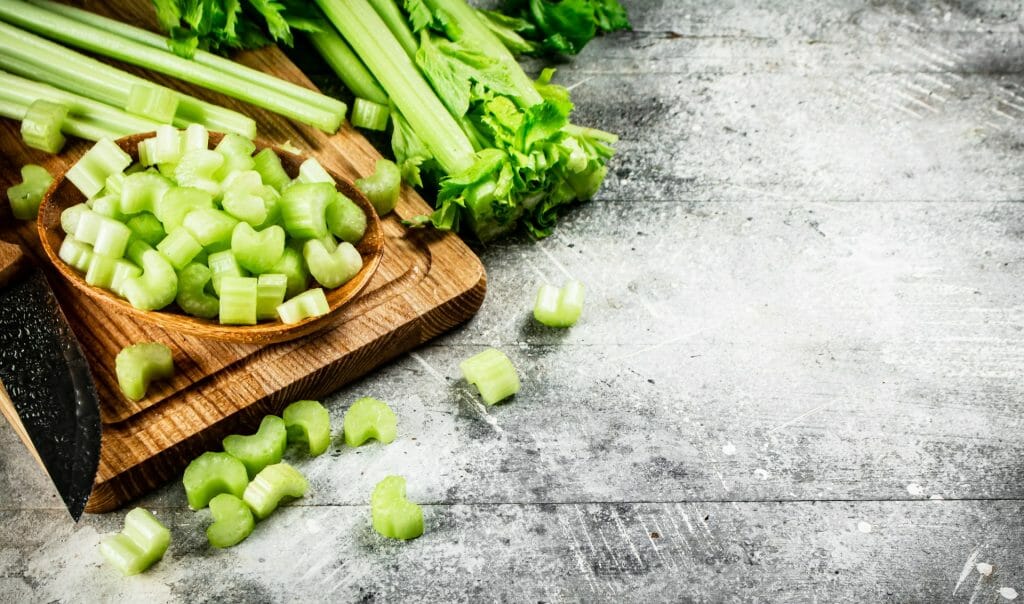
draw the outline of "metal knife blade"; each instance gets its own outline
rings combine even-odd
[[[50,476],[75,521],[81,517],[91,492],[99,461],[101,430],[97,395],[90,369],[79,344],[45,277],[37,267],[27,267],[18,271],[0,291],[0,399],[4,389],[17,414],[11,421],[20,420],[37,456]]]

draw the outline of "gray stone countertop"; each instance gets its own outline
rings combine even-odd
[[[241,545],[221,552],[206,545],[207,512],[189,512],[180,484],[171,484],[139,500],[171,528],[174,540],[165,558],[142,576],[126,579],[104,563],[95,546],[123,523],[123,512],[70,521],[44,475],[7,425],[0,426],[0,601],[366,602],[913,601],[1007,602],[1024,588],[1024,418],[1024,19],[1019,1],[639,1],[628,3],[636,31],[596,40],[555,78],[573,89],[576,122],[620,133],[619,152],[599,197],[570,213],[550,238],[537,242],[511,238],[478,249],[490,275],[487,299],[474,320],[326,399],[335,427],[354,398],[368,394],[389,401],[399,416],[399,437],[391,446],[332,447],[327,455],[294,462],[312,482],[308,496],[279,510]],[[392,472],[408,477],[410,498],[425,505],[426,534],[408,543],[388,542],[370,528],[368,499],[375,482]],[[512,402],[483,411],[459,377],[458,362],[489,345],[505,350],[522,373],[523,390]],[[581,323],[566,332],[540,328],[531,319],[532,296],[540,282],[560,283],[571,276],[587,283],[587,305]]]

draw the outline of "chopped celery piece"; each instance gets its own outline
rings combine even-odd
[[[223,445],[225,450],[244,464],[250,480],[266,467],[281,461],[287,442],[287,431],[285,421],[277,416],[269,415],[264,417],[256,433],[249,435],[230,435],[224,438]]]
[[[406,480],[399,476],[388,476],[377,484],[371,497],[371,512],[373,528],[384,537],[404,540],[416,538],[423,534],[424,528],[422,508],[418,505],[409,501],[406,497]]]
[[[211,281],[213,272],[205,265],[193,262],[178,272],[179,285],[176,300],[179,307],[185,312],[190,315],[209,319],[217,316],[219,312],[219,300],[205,292],[206,285]]]
[[[120,210],[120,196],[113,194],[101,195],[87,202],[93,211],[104,216],[111,218],[120,222],[124,222],[124,215]]]
[[[137,149],[139,160],[139,165],[144,166],[153,166],[156,162],[153,157],[154,153],[154,139],[150,138],[142,140],[138,144]]]
[[[150,245],[155,245],[161,241],[166,237],[166,232],[159,219],[151,213],[143,212],[131,217],[127,220],[126,224],[132,232],[133,236],[144,241]]]
[[[133,238],[130,241],[125,253],[125,257],[133,263],[141,266],[144,254],[148,251],[155,251],[155,248],[139,238]]]
[[[121,258],[113,259],[93,253],[84,279],[88,284],[116,291],[116,286],[120,286],[128,278],[136,277],[141,274],[141,269],[130,262]]]
[[[139,264],[143,270],[142,275],[125,281],[123,288],[125,296],[134,307],[141,310],[160,310],[175,300],[177,292],[177,276],[171,264],[158,251],[150,249],[142,252]],[[144,245],[143,241],[135,241]]]
[[[338,192],[334,199],[327,208],[326,219],[328,227],[332,234],[343,240],[353,244],[357,243],[364,235],[367,224],[367,218],[362,209],[346,196]]]
[[[301,497],[305,494],[308,487],[308,483],[304,476],[291,466],[285,463],[278,463],[266,467],[257,474],[245,489],[243,499],[253,511],[256,517],[261,520],[267,517],[276,509],[283,498],[288,497]]]
[[[248,537],[254,529],[254,518],[249,506],[237,496],[227,493],[221,493],[208,502],[211,514],[214,521],[206,530],[208,540],[211,545],[218,548],[226,548],[236,545]]]
[[[231,240],[231,250],[240,265],[251,272],[257,274],[268,272],[277,264],[284,252],[286,235],[282,227],[275,225],[258,232],[245,222],[239,222],[234,229]]]
[[[287,288],[287,276],[283,274],[265,273],[258,276],[257,291],[257,320],[277,319],[276,307],[283,303]]]
[[[183,226],[188,229],[200,244],[208,248],[215,246],[225,249],[229,248],[233,230],[239,222],[224,211],[208,208],[197,208],[188,212],[183,219]]]
[[[132,162],[131,157],[110,139],[102,139],[86,152],[66,173],[66,178],[70,181],[89,199],[101,190],[106,180],[111,174],[124,171]]]
[[[572,326],[577,322],[581,314],[584,300],[584,286],[580,281],[570,280],[560,289],[548,284],[543,284],[538,290],[533,311],[535,319],[546,326],[563,328]]]
[[[89,209],[85,203],[80,203],[66,208],[61,214],[61,227],[66,235],[74,236],[77,230],[77,226],[80,221],[81,216]]]
[[[328,313],[330,309],[325,294],[321,288],[308,290],[294,297],[277,307],[277,313],[282,322],[289,324],[294,324],[309,318],[320,316]]]
[[[216,151],[208,149],[194,149],[183,154],[175,170],[175,179],[178,185],[198,188],[207,191],[213,195],[218,195],[220,191],[219,179],[215,177],[217,173],[224,164],[224,156]]]
[[[265,148],[258,153],[253,157],[254,163],[254,168],[261,176],[262,182],[275,188],[280,192],[286,183],[290,182],[290,178],[282,165],[280,158],[274,150],[270,148]]]
[[[213,209],[214,204],[212,195],[207,191],[199,188],[179,186],[171,188],[164,193],[157,204],[154,213],[168,232],[182,225],[186,215],[193,210],[202,208]]]
[[[161,125],[156,130],[156,136],[148,140],[152,141],[150,149],[151,154],[150,158],[152,163],[161,164],[175,164],[180,161],[182,154],[182,141],[181,132],[172,125]]]
[[[291,247],[286,247],[279,262],[272,268],[271,272],[285,275],[287,279],[287,290],[285,296],[286,299],[290,299],[306,290],[308,284],[309,276],[308,272],[304,265],[304,261],[300,252]]]
[[[91,246],[74,238],[71,234],[64,239],[58,252],[58,257],[66,263],[81,272],[87,271],[93,255]]]
[[[283,225],[291,236],[302,239],[319,239],[325,237],[328,233],[326,221],[326,211],[328,206],[334,199],[336,191],[334,184],[324,183],[305,183],[297,182],[287,188],[282,194],[280,202]]]
[[[252,225],[256,228],[261,229],[270,226],[279,224],[281,222],[280,193],[273,187],[269,185],[263,185],[257,194],[262,198],[264,206],[266,210],[266,218],[260,223]]]
[[[194,510],[205,508],[216,496],[226,493],[240,498],[244,492],[249,478],[243,462],[226,452],[206,452],[193,460],[184,471],[183,483],[189,507]]]
[[[159,202],[166,191],[172,187],[173,183],[165,177],[159,174],[151,172],[138,172],[129,175],[123,180],[121,194],[121,210],[124,214],[133,215],[143,211],[147,211],[155,214]]]
[[[107,195],[116,195],[119,199],[122,189],[123,183],[127,175],[125,172],[117,172],[110,175],[105,181],[104,188],[102,192]]]
[[[178,93],[168,88],[147,83],[132,83],[124,109],[129,113],[148,118],[158,122],[168,124],[172,122],[175,116],[179,101]]]
[[[167,237],[157,244],[156,248],[171,264],[177,270],[181,270],[193,260],[203,249],[202,245],[197,241],[185,227],[181,226],[170,232]]]
[[[395,439],[397,428],[397,419],[394,413],[387,404],[382,401],[369,397],[364,397],[355,401],[346,412],[343,421],[343,431],[346,444],[353,447],[359,446],[372,438],[384,444],[389,444]]]
[[[92,245],[95,253],[114,258],[119,258],[123,256],[132,234],[130,229],[122,223],[90,210],[84,210],[79,216],[74,235],[79,240]]]
[[[242,269],[234,255],[229,249],[209,255],[207,263],[211,273],[211,280],[214,291],[219,296],[221,292],[221,282],[224,277],[244,277],[248,274]]]
[[[318,283],[328,288],[335,288],[348,281],[358,273],[363,263],[361,255],[351,243],[343,242],[332,251],[328,250],[323,241],[317,239],[313,239],[306,242],[303,249],[303,255],[310,273]]]
[[[335,180],[322,166],[315,158],[309,158],[302,163],[296,181],[303,183],[327,183],[333,185],[335,184]]]
[[[328,412],[319,401],[309,400],[302,400],[290,404],[283,412],[282,416],[286,426],[289,442],[307,442],[310,455],[317,456],[325,452],[330,444],[330,421]]]
[[[120,296],[125,298],[124,285],[128,280],[136,278],[142,274],[142,269],[133,263],[119,258],[115,263],[114,270],[110,280],[109,289]]]
[[[206,127],[201,124],[193,123],[186,128],[182,136],[182,151],[185,152],[196,150],[207,150],[209,143],[209,133]]]
[[[243,325],[253,325],[257,323],[257,278],[226,276],[221,278],[219,294],[220,298],[219,318],[220,324]]]
[[[14,218],[21,220],[30,220],[36,217],[42,199],[52,183],[53,178],[45,168],[34,164],[27,164],[21,168],[22,182],[7,189],[7,194]]]
[[[255,165],[252,155],[256,149],[253,141],[237,134],[229,133],[216,146],[215,151],[221,154],[224,158],[224,163],[218,171],[215,177],[218,180],[222,180],[230,174],[237,171],[252,170]]]
[[[168,378],[173,376],[174,370],[172,352],[166,345],[156,342],[145,342],[126,347],[119,352],[115,361],[115,367],[119,385],[124,395],[131,400],[136,401],[143,399],[151,382],[155,380]]]
[[[467,382],[476,386],[484,402],[488,405],[492,405],[505,399],[519,391],[520,385],[518,375],[514,366],[505,354],[498,350],[490,348],[465,360],[460,363],[460,368]]]
[[[68,114],[68,106],[46,100],[40,99],[31,103],[22,118],[21,129],[21,136],[27,146],[49,153],[57,153],[64,146],[65,138],[61,131]]]
[[[263,196],[263,184],[260,174],[255,170],[235,171],[226,177],[222,184],[223,195],[222,206],[224,210],[239,220],[247,223],[251,226],[256,226],[262,224],[266,221],[268,213],[267,203]]]
[[[380,216],[383,216],[392,211],[395,207],[399,198],[401,186],[401,174],[397,164],[386,159],[377,159],[375,172],[371,176],[359,179],[355,183],[357,188],[365,194]]]
[[[126,514],[123,531],[103,540],[98,548],[101,554],[114,566],[126,576],[136,575],[147,569],[163,557],[170,543],[170,532],[152,513],[142,508],[136,508]]]
[[[385,130],[390,116],[389,106],[380,104],[361,98],[356,98],[353,107],[351,118],[351,122],[353,126],[367,129],[381,131]]]

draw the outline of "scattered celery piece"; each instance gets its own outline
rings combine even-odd
[[[255,325],[257,321],[257,310],[258,282],[257,278],[227,276],[221,278],[219,295],[220,299],[219,318],[220,324],[241,325]]]
[[[36,217],[41,200],[52,183],[53,179],[46,169],[34,164],[27,164],[21,168],[22,182],[7,189],[7,194],[14,217],[20,220],[30,220]]]
[[[265,273],[258,276],[257,289],[257,320],[277,319],[276,307],[283,303],[287,289],[288,278],[285,274]]]
[[[375,172],[370,176],[356,180],[355,184],[357,188],[365,194],[380,216],[383,216],[392,211],[395,207],[399,198],[401,186],[401,174],[397,164],[386,159],[377,159]]]
[[[329,304],[322,289],[318,288],[308,290],[294,297],[277,307],[277,313],[282,322],[289,324],[294,324],[309,318],[325,315],[329,312]]]
[[[150,245],[155,245],[162,241],[167,235],[163,226],[158,218],[149,212],[143,212],[131,217],[127,220],[126,224],[132,232],[133,236],[144,241]]]
[[[132,83],[124,109],[129,113],[151,119],[155,121],[168,124],[172,122],[178,107],[179,95],[171,89],[153,84],[143,83]]]
[[[338,192],[334,199],[327,208],[326,219],[328,227],[332,234],[343,240],[353,244],[357,243],[364,235],[367,224],[367,218],[362,209],[346,196]]]
[[[80,190],[86,198],[91,198],[102,189],[106,180],[111,174],[124,171],[132,162],[131,157],[110,139],[103,139],[98,142],[83,155],[66,173],[66,178]]]
[[[198,242],[205,247],[218,246],[222,249],[229,249],[233,231],[238,221],[225,212],[210,208],[197,208],[187,212],[181,224],[189,230]]]
[[[301,400],[290,404],[283,412],[282,416],[286,426],[289,442],[304,442],[308,444],[309,455],[318,456],[326,451],[330,443],[330,421],[328,412],[319,401],[309,400]]]
[[[146,342],[129,346],[121,350],[118,354],[115,361],[115,367],[120,387],[125,396],[131,400],[136,401],[143,399],[151,382],[158,379],[164,379],[173,376],[174,370],[171,350],[164,344],[156,342]]]
[[[397,431],[397,419],[394,413],[387,404],[382,401],[369,397],[364,397],[355,401],[346,412],[343,421],[343,430],[345,442],[349,446],[356,447],[361,445],[372,438],[384,444],[388,444],[394,441]]]
[[[291,180],[287,173],[284,169],[279,156],[270,148],[265,148],[254,156],[254,168],[261,176],[262,182],[273,187],[279,191]]]
[[[189,264],[177,273],[179,282],[176,302],[183,311],[190,315],[209,319],[217,316],[219,312],[219,300],[205,292],[206,285],[212,280],[212,271],[204,264],[194,262]]]
[[[181,226],[186,215],[194,209],[214,209],[213,197],[208,191],[198,188],[183,186],[175,186],[164,192],[156,206],[154,214],[161,222],[165,230],[171,231]]]
[[[235,495],[227,493],[221,493],[209,501],[209,506],[214,522],[206,530],[209,543],[213,546],[219,548],[226,548],[236,545],[248,537],[254,529],[254,517],[248,505]]]
[[[313,158],[308,158],[300,166],[299,173],[296,179],[297,182],[306,183],[327,183],[333,186],[335,182],[334,178],[327,172],[317,160]]]
[[[405,540],[422,536],[424,528],[422,508],[418,505],[409,501],[406,497],[406,480],[399,476],[388,476],[377,484],[371,498],[371,511],[373,528],[384,537]]]
[[[197,510],[204,508],[217,496],[225,493],[241,497],[248,483],[248,475],[243,462],[226,452],[205,452],[190,463],[183,474],[183,484],[190,509]]]
[[[362,267],[362,258],[358,251],[351,243],[343,242],[330,252],[322,240],[314,239],[306,242],[303,248],[303,253],[309,272],[318,283],[328,288],[335,288],[348,281],[357,274]]]
[[[114,566],[126,576],[139,574],[163,557],[170,543],[170,532],[152,513],[142,508],[136,508],[125,515],[125,523],[123,531],[102,541],[99,547],[101,554]]]
[[[157,250],[149,249],[141,253],[140,262],[143,272],[140,276],[126,280],[123,286],[125,296],[134,307],[141,310],[160,310],[175,300],[177,292],[177,276],[171,264]],[[138,240],[134,243],[147,244]]]
[[[326,221],[326,211],[328,206],[334,199],[336,190],[334,184],[324,183],[309,183],[295,182],[284,191],[280,200],[283,225],[291,236],[300,239],[319,239],[325,237],[328,233]]]
[[[287,287],[285,299],[290,299],[300,294],[306,290],[309,279],[309,275],[300,252],[291,247],[286,247],[279,262],[272,269],[272,273],[284,274],[287,279]]]
[[[356,98],[354,102],[351,118],[352,125],[356,127],[379,131],[385,130],[390,116],[390,112],[388,106],[370,101],[362,98]]]
[[[256,517],[262,520],[269,516],[278,506],[284,497],[302,497],[307,491],[308,483],[304,476],[287,463],[278,463],[266,467],[257,474],[245,489],[243,499],[253,511]]]
[[[161,241],[156,245],[156,249],[167,259],[176,270],[181,270],[186,266],[203,250],[203,246],[197,241],[185,227],[181,226],[172,231]]]
[[[460,368],[466,380],[477,388],[484,402],[488,405],[492,405],[505,399],[519,391],[520,385],[518,375],[514,366],[505,354],[498,350],[490,348],[465,360],[460,363]]]
[[[21,136],[27,146],[49,153],[58,153],[65,143],[65,138],[61,131],[68,114],[68,106],[41,99],[35,101],[30,105],[22,118],[21,127]]]
[[[167,190],[171,188],[173,183],[162,175],[150,172],[138,172],[126,176],[121,185],[121,210],[124,214],[132,215],[145,211],[155,214],[159,202]]]
[[[543,284],[538,290],[533,311],[535,319],[546,326],[563,328],[572,326],[577,322],[581,314],[584,300],[584,286],[580,281],[570,280],[560,289],[548,284]]]
[[[251,479],[266,467],[280,462],[283,456],[287,441],[287,430],[284,420],[274,415],[268,415],[262,420],[258,430],[255,434],[247,435],[229,435],[223,439],[223,446],[225,451],[241,461],[244,465]]]
[[[93,255],[91,246],[78,240],[71,235],[67,235],[64,239],[58,252],[58,257],[69,265],[81,272],[87,271]]]
[[[222,251],[210,254],[208,258],[208,266],[211,272],[211,280],[214,291],[219,297],[221,290],[221,282],[224,277],[243,277],[248,275],[244,272],[231,250]]]

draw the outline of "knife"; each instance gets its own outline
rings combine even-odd
[[[18,246],[0,240],[0,409],[49,475],[76,523],[84,510],[93,486],[99,460],[101,428],[95,384],[81,348],[43,273],[28,262]]]

